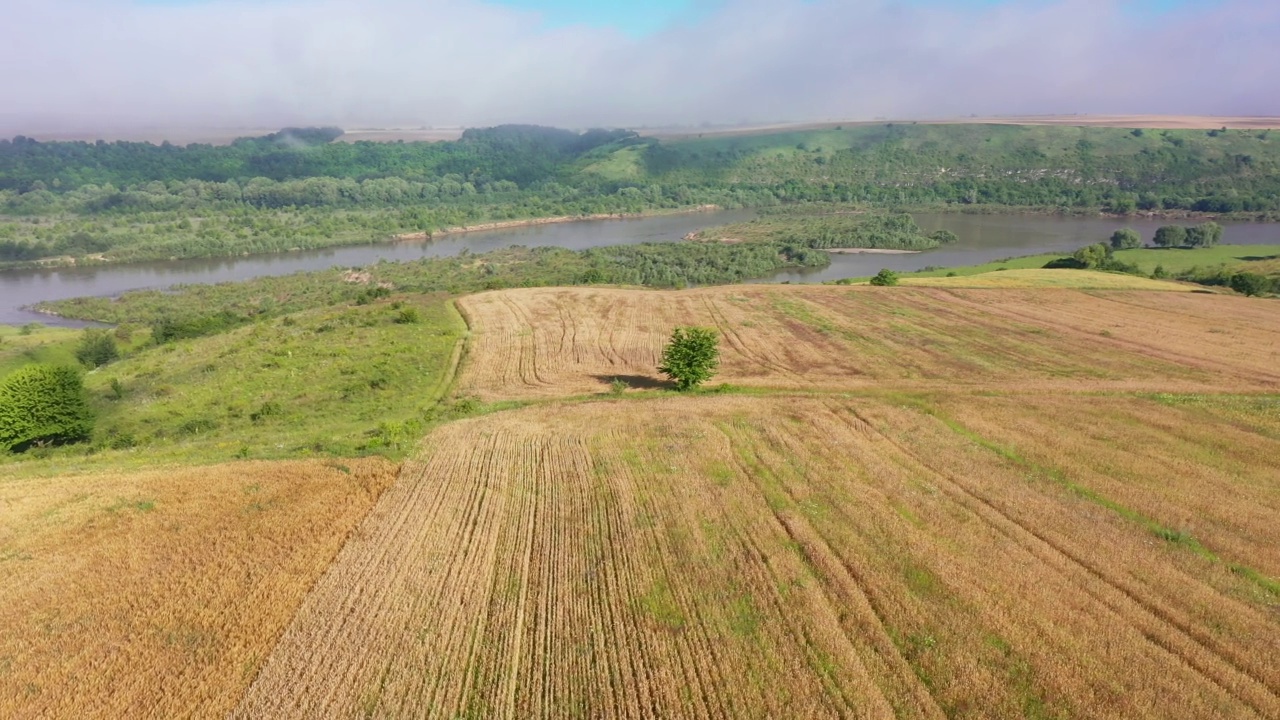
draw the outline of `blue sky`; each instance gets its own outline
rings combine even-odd
[[[692,20],[702,13],[714,8],[721,0],[489,0],[490,4],[503,5],[541,13],[549,26],[581,24],[615,28],[629,35],[642,36],[660,29],[673,22]],[[1219,0],[1129,0],[1132,11],[1139,13],[1159,13],[1183,6],[1208,6],[1217,4]],[[915,4],[929,4],[952,7],[990,6],[1005,3],[1033,4],[1044,0],[902,0]]]
[[[550,25],[557,26],[573,24],[585,24],[614,27],[630,35],[644,35],[661,28],[672,22],[693,15],[700,7],[709,3],[689,0],[492,0],[492,4],[504,5],[542,13]]]

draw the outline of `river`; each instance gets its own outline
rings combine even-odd
[[[87,295],[116,295],[132,289],[168,287],[175,284],[212,283],[330,268],[364,266],[381,260],[402,261],[455,255],[466,249],[475,254],[512,246],[556,246],[574,250],[614,245],[680,240],[688,233],[711,226],[744,221],[754,215],[749,209],[543,225],[450,235],[427,241],[381,243],[237,258],[187,260],[36,270],[0,271],[0,325],[36,322],[81,325],[22,309],[37,302]],[[1130,226],[1149,239],[1164,221],[1017,215],[976,215],[925,213],[914,216],[925,231],[944,229],[954,232],[960,241],[947,247],[914,254],[890,255],[833,255],[830,268],[781,272],[766,281],[815,282],[873,274],[883,267],[906,272],[930,266],[956,266],[982,263],[1019,255],[1074,250],[1089,243],[1106,240],[1117,227]],[[1280,223],[1225,223],[1224,242],[1236,244],[1280,244]]]

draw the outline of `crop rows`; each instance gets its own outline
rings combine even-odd
[[[119,474],[0,480],[0,718],[214,717],[228,712],[251,681],[307,592],[395,474],[395,466],[379,459],[327,464],[319,462],[252,463]]]
[[[1076,389],[1082,381],[1099,390],[1167,390],[1274,389],[1280,386],[1280,320],[1267,304],[1232,297],[1185,293],[975,290],[908,288],[740,286],[677,292],[554,288],[505,291],[466,297],[460,303],[475,329],[473,352],[461,378],[460,389],[487,399],[558,396],[601,391],[616,377],[638,387],[661,385],[655,369],[673,327],[694,324],[717,328],[723,337],[719,380],[736,384],[796,388],[860,388],[892,383],[901,387],[1011,386],[1031,390]]]
[[[1062,480],[1095,481],[1079,467],[1053,465],[1052,444],[1036,435],[1020,455],[988,439],[1024,420],[990,413],[976,431],[927,400],[718,397],[656,400],[639,413],[627,402],[532,408],[437,428],[306,601],[233,715],[240,717],[845,717],[1180,716],[1273,717],[1280,712],[1280,631],[1275,596],[1229,566],[1259,556],[1274,534],[1241,533],[1228,543],[1206,534],[1213,557],[1157,535],[1135,517],[1160,514],[1162,506],[1137,504],[1127,513],[1097,501],[1110,487],[1073,493]],[[1233,459],[1257,485],[1280,439],[1262,433]],[[1160,503],[1193,510],[1224,489],[1187,483]],[[1081,424],[1115,414],[1113,406],[1080,401],[1073,408]],[[1194,462],[1197,443],[1160,446],[1170,463]],[[1230,429],[1240,418],[1203,417],[1204,438]],[[1106,438],[1073,435],[1085,456],[1107,450]],[[1274,504],[1275,485],[1251,496]]]

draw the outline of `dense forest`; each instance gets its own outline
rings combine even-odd
[[[0,141],[0,264],[12,265],[59,257],[92,262],[231,255],[377,241],[394,234],[513,219],[686,209],[703,205],[764,207],[800,203],[839,203],[867,208],[949,207],[971,209],[1032,208],[1059,212],[1200,213],[1273,217],[1280,212],[1280,143],[1267,131],[1219,130],[1204,131],[1028,126],[879,124],[809,131],[659,140],[623,130],[568,131],[530,125],[468,130],[455,142],[345,143],[337,128],[294,128],[221,146],[106,142],[39,142],[23,137]]]

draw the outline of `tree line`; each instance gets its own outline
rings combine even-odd
[[[60,256],[122,260],[215,256],[374,241],[399,232],[429,232],[456,225],[539,217],[641,212],[715,205],[724,207],[833,204],[879,209],[1017,207],[1067,212],[1250,213],[1255,217],[1280,214],[1280,145],[1265,131],[1228,131],[1212,137],[1200,131],[1133,132],[1107,128],[884,124],[831,130],[658,141],[625,130],[567,131],[528,125],[469,130],[458,141],[434,143],[335,142],[341,130],[295,128],[222,146],[131,143],[40,142],[20,137],[0,142],[0,262],[19,263]]]

